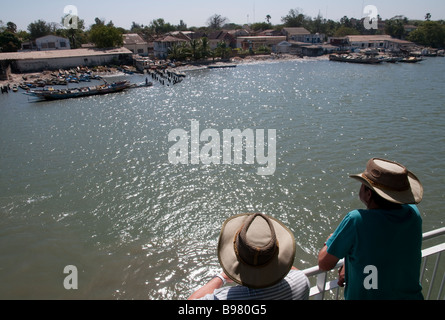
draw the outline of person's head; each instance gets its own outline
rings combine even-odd
[[[368,208],[393,208],[398,205],[403,204],[418,204],[422,200],[423,194],[423,187],[419,180],[413,173],[409,171],[402,165],[398,163],[383,159],[373,158],[367,162],[366,170],[363,173],[349,176],[363,183],[359,195],[361,201],[366,204]]]
[[[368,187],[364,184],[362,184],[359,193],[359,199],[365,204],[368,209],[395,209],[400,208],[400,204],[395,203],[387,200],[378,195],[374,190]]]
[[[236,283],[255,289],[268,287],[277,283],[283,279],[291,269],[295,256],[296,249],[295,240],[292,232],[279,221],[267,215],[257,213],[255,214],[243,214],[232,217],[225,221],[222,227],[218,244],[218,258],[222,268],[226,275]]]

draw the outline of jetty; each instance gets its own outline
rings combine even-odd
[[[183,73],[179,72],[168,69],[161,70],[157,69],[148,69],[148,73],[151,77],[154,80],[158,81],[160,84],[169,86],[171,85],[175,85],[183,81],[183,79],[187,76]]]

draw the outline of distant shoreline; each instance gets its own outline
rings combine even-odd
[[[216,60],[210,65],[244,65],[258,63],[280,62],[287,61],[308,61],[329,60],[328,55],[316,57],[300,57],[295,55],[285,54],[281,54],[279,55],[264,55],[246,56],[245,58],[235,57],[230,59],[230,61],[222,61]],[[43,72],[23,73],[12,73],[9,80],[0,80],[0,86],[6,86],[10,85],[11,89],[15,85],[19,85],[25,82],[24,77],[31,80],[34,79],[44,79],[50,77],[51,73],[50,71],[41,71]],[[189,63],[191,64],[185,64],[174,69],[181,72],[207,69],[208,64],[195,64]],[[112,69],[110,72],[96,72],[95,74],[107,77],[121,75],[121,71]]]

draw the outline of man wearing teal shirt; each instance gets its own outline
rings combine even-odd
[[[397,163],[382,159],[374,158],[369,161],[365,172],[350,177],[359,180],[362,184],[359,194],[360,199],[366,206],[367,210],[355,210],[348,213],[335,231],[329,238],[319,254],[319,267],[323,270],[331,270],[341,258],[345,258],[345,267],[340,274],[339,284],[345,287],[345,300],[357,300],[370,299],[374,300],[393,299],[423,299],[422,290],[419,280],[420,274],[422,234],[422,222],[418,208],[414,205],[419,203],[423,196],[423,188],[418,178],[403,166]]]

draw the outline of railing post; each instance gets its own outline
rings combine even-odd
[[[441,252],[438,252],[437,254],[436,261],[433,272],[429,288],[426,299],[427,300],[429,299],[432,291],[432,289],[435,279],[439,262],[441,256]]]
[[[317,278],[316,285],[319,292],[319,293],[314,296],[314,299],[317,300],[324,300],[325,286],[327,278],[327,272],[323,272],[319,274],[318,273]]]

